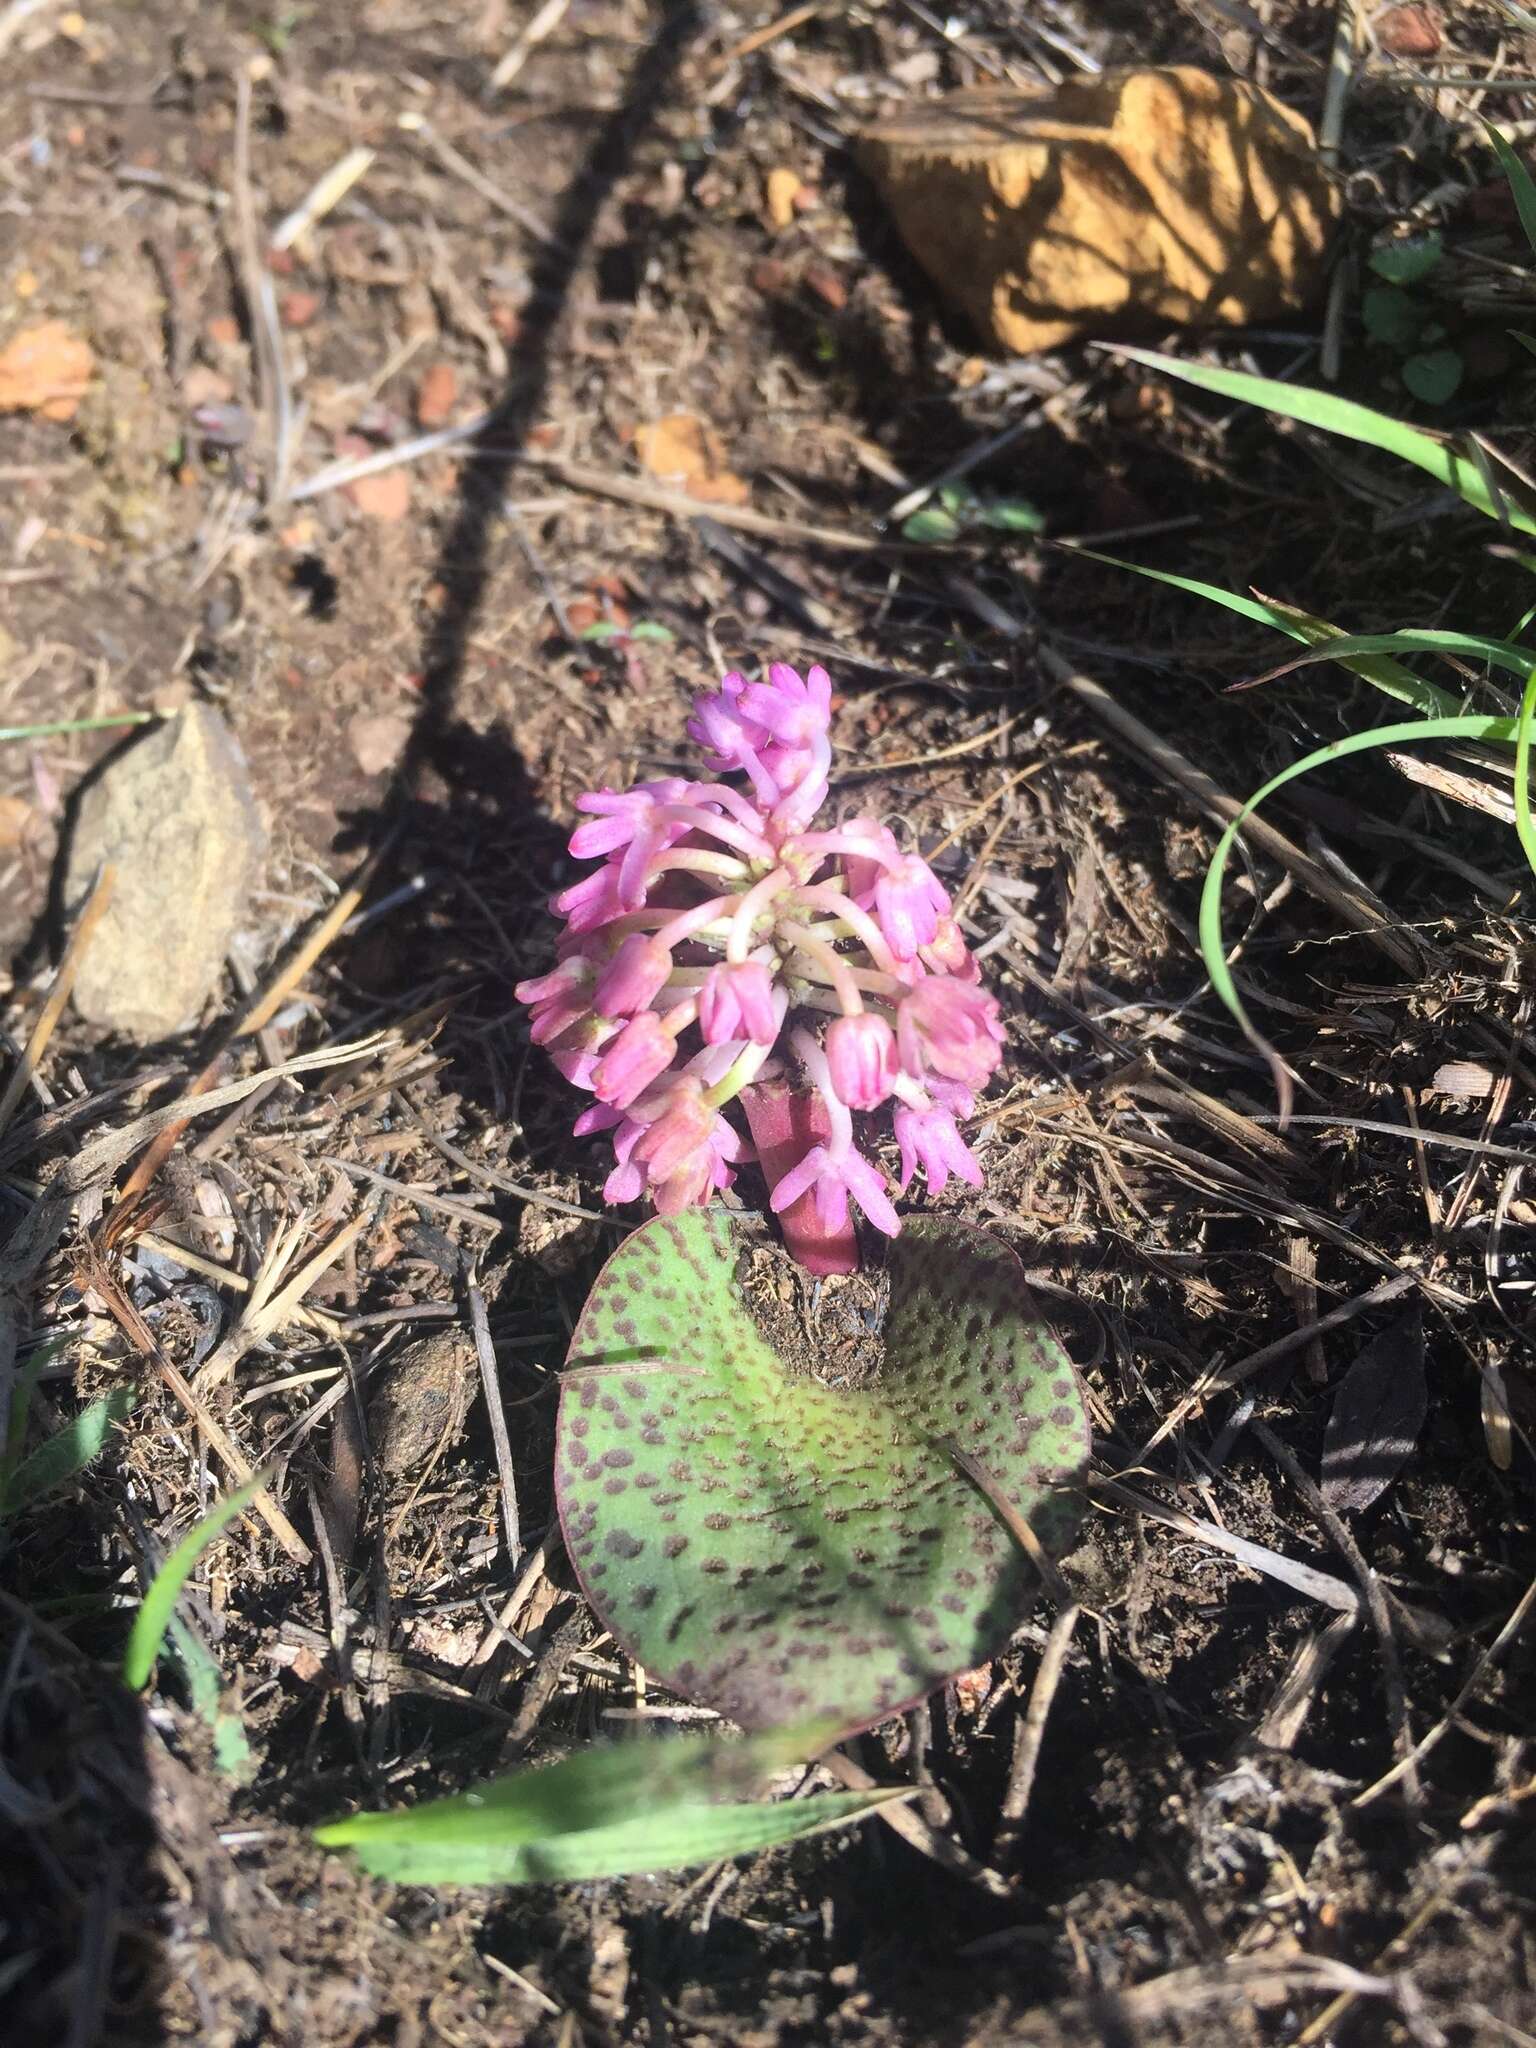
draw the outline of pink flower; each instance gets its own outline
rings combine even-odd
[[[570,841],[570,850],[576,859],[607,855],[609,864],[601,870],[616,901],[625,910],[637,908],[644,900],[648,870],[656,854],[685,836],[689,825],[666,817],[665,806],[678,801],[691,786],[682,778],[667,778],[623,792],[606,791],[590,792],[578,799],[578,807],[597,814],[591,822],[577,828]]]
[[[742,1039],[769,1046],[777,1035],[779,1022],[774,1002],[772,978],[765,963],[751,960],[717,965],[711,969],[698,997],[700,1031],[707,1045]]]
[[[978,988],[951,977],[928,976],[901,1000],[897,1012],[897,1039],[903,1066],[909,1074],[920,1077],[928,1067],[939,1075],[973,1089],[982,1086],[1000,1062],[1004,1034],[996,1000]]]
[[[645,1168],[648,1185],[660,1213],[675,1213],[704,1199],[711,1190],[729,1184],[732,1177],[725,1161],[738,1157],[742,1144],[733,1129],[706,1104],[700,1083],[694,1077],[682,1077],[674,1084],[659,1115],[633,1147],[632,1158]]]
[[[931,1193],[940,1194],[951,1175],[979,1189],[984,1183],[979,1163],[964,1142],[950,1113],[938,1107],[921,1110],[903,1104],[894,1111],[893,1123],[901,1160],[899,1190],[905,1192],[918,1165],[922,1166]]]
[[[747,758],[758,753],[768,740],[768,731],[745,715],[738,702],[748,686],[745,676],[733,671],[722,678],[719,691],[698,696],[685,730],[706,753],[706,763],[714,772],[723,773],[744,768]]]
[[[642,1168],[633,1162],[632,1153],[647,1126],[633,1119],[622,1118],[613,1139],[616,1164],[605,1180],[603,1195],[606,1204],[617,1205],[639,1199],[645,1188],[645,1175]]]
[[[677,1043],[653,1011],[644,1011],[629,1020],[594,1068],[593,1087],[599,1099],[622,1109],[636,1100],[672,1063]]]
[[[852,1147],[840,1158],[824,1145],[816,1145],[779,1181],[770,1198],[770,1209],[779,1214],[808,1190],[813,1192],[818,1222],[829,1233],[846,1227],[850,1197],[857,1203],[872,1224],[890,1237],[900,1233],[900,1220],[890,1202],[882,1174]]]
[[[605,865],[558,894],[551,900],[551,910],[566,918],[570,933],[584,935],[596,930],[635,905],[624,902],[619,891],[619,870],[611,865]]]
[[[899,862],[902,857],[899,845],[889,828],[875,820],[867,818],[855,818],[845,822],[838,830],[839,839],[859,847],[860,851],[845,853],[844,868],[850,897],[860,908],[873,909],[875,900],[875,888],[888,867]]]
[[[639,932],[631,932],[621,942],[616,952],[598,976],[592,998],[593,1006],[600,1014],[610,1017],[630,1016],[648,1006],[666,983],[672,971],[672,954],[654,938]]]
[[[953,975],[964,981],[974,983],[980,980],[980,966],[970,951],[958,924],[952,916],[943,913],[938,917],[933,940],[918,947],[918,958],[930,973],[937,975]]]
[[[938,915],[950,911],[950,899],[929,866],[917,855],[906,855],[884,870],[874,884],[874,908],[884,934],[893,951],[904,960],[914,959],[919,947],[932,944],[938,933]]]
[[[869,1010],[836,1018],[826,1036],[826,1053],[835,1094],[852,1110],[873,1111],[889,1097],[899,1068],[895,1035],[885,1019]]]
[[[828,730],[830,718],[831,679],[820,665],[810,667],[804,679],[788,664],[770,664],[767,684],[748,684],[739,692],[739,712],[785,746],[797,749],[811,748]]]

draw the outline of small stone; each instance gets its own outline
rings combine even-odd
[[[1108,72],[1038,93],[989,86],[939,97],[865,129],[857,150],[908,246],[935,284],[998,348],[1023,355],[1058,346],[1080,334],[1239,324],[1303,308],[1317,290],[1338,203],[1304,119],[1252,84],[1182,66]]]
[[[68,848],[63,897],[70,916],[79,912],[104,862],[116,869],[113,896],[83,955],[72,1000],[84,1019],[144,1042],[169,1035],[193,1024],[216,985],[265,852],[266,836],[242,753],[217,710],[195,703],[117,757],[82,790]]]
[[[374,713],[360,712],[349,721],[347,729],[348,744],[360,770],[367,776],[378,776],[392,770],[406,749],[412,730],[412,720],[400,714],[384,712]]]
[[[283,294],[279,308],[282,325],[292,330],[300,330],[311,325],[321,310],[322,300],[319,294],[311,290],[295,289]]]
[[[418,1475],[437,1451],[458,1434],[468,1407],[475,1354],[473,1346],[461,1330],[454,1327],[408,1343],[376,1372],[367,1408],[369,1443],[378,1466],[392,1479]]]
[[[1432,58],[1440,52],[1443,40],[1440,22],[1434,9],[1427,5],[1404,5],[1389,6],[1376,17],[1373,26],[1378,46],[1386,55],[1406,59]]]
[[[776,232],[782,232],[792,224],[796,216],[796,202],[802,188],[802,182],[797,172],[787,166],[777,166],[769,171],[765,183],[765,210],[769,226]]]
[[[417,388],[415,408],[418,423],[427,431],[439,428],[449,423],[458,395],[458,379],[454,366],[445,360],[430,365],[424,373]]]

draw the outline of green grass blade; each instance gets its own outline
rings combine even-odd
[[[1536,533],[1536,516],[1504,491],[1495,496],[1476,464],[1442,439],[1335,394],[1128,347],[1118,347],[1117,354],[1221,396],[1260,407],[1341,437],[1362,443],[1411,464],[1457,492],[1474,509],[1527,533]]]
[[[205,1645],[179,1614],[172,1613],[169,1628],[170,1641],[186,1678],[191,1702],[211,1733],[216,1761],[225,1773],[245,1784],[255,1775],[256,1762],[239,1715],[227,1704],[218,1665]]]
[[[1527,167],[1498,128],[1485,118],[1483,123],[1513,192],[1521,223],[1534,254],[1536,254],[1536,183]]]
[[[1279,631],[1309,648],[1348,638],[1341,629],[1298,609],[1169,572],[1158,570],[1080,547],[1072,552],[1204,599],[1238,615]],[[1428,715],[1454,716],[1461,708],[1460,699],[1436,687],[1386,655],[1343,657],[1343,665],[1395,700],[1412,704]]]
[[[1536,668],[1532,668],[1525,685],[1518,720],[1514,791],[1515,819],[1518,837],[1532,871],[1536,875],[1536,828],[1532,819],[1528,775],[1533,718],[1536,714]]]
[[[135,726],[153,722],[157,715],[151,711],[108,715],[83,719],[45,722],[13,726],[0,726],[0,742],[6,742]]]
[[[1533,651],[1503,639],[1442,629],[1409,629],[1376,635],[1345,635],[1268,672],[1261,680],[1270,681],[1300,668],[1329,660],[1347,661],[1358,654],[1389,653],[1427,653],[1481,662],[1523,678],[1530,668]],[[1451,708],[1436,715],[1455,715],[1460,708],[1456,699],[1449,699]]]
[[[572,1881],[681,1867],[754,1852],[847,1823],[906,1793],[904,1787],[824,1794],[779,1803],[721,1800],[722,1793],[760,1782],[776,1768],[824,1748],[835,1729],[791,1729],[728,1744],[717,1736],[621,1742],[589,1750],[549,1766],[517,1771],[464,1794],[393,1813],[357,1815],[318,1829],[315,1838],[325,1848],[351,1848],[370,1873],[403,1884],[505,1884]]]
[[[203,1553],[249,1502],[261,1483],[258,1476],[216,1504],[175,1547],[156,1574],[136,1614],[123,1660],[124,1682],[133,1690],[141,1690],[149,1679],[171,1621],[179,1594]]]
[[[0,1500],[0,1513],[13,1514],[69,1480],[91,1463],[103,1447],[111,1428],[130,1413],[138,1398],[131,1389],[119,1388],[93,1401],[13,1469]]]
[[[1322,766],[1369,749],[1441,739],[1464,738],[1510,742],[1518,739],[1518,719],[1468,715],[1402,723],[1353,734],[1318,749],[1273,776],[1247,802],[1221,835],[1206,876],[1200,904],[1199,931],[1202,955],[1212,984],[1249,1039],[1274,1061],[1276,1054],[1247,1012],[1227,964],[1221,913],[1222,893],[1227,862],[1243,824],[1263,802],[1286,784]]]

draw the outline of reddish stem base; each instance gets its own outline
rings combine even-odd
[[[820,1095],[793,1091],[781,1082],[757,1083],[743,1090],[740,1099],[771,1192],[813,1146],[825,1142],[831,1131]],[[814,1194],[809,1192],[795,1200],[778,1218],[787,1250],[807,1271],[818,1276],[852,1273],[860,1264],[857,1241],[851,1219],[840,1229],[828,1231],[817,1216]]]

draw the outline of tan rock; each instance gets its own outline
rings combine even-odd
[[[903,239],[939,289],[1003,350],[1022,354],[1050,348],[1081,334],[1111,334],[1169,325],[1234,325],[1304,307],[1316,289],[1338,204],[1305,120],[1253,85],[1186,67],[1109,72],[1038,94],[992,87],[947,95],[870,126],[859,140],[859,158],[890,208]]]
[[[85,1019],[143,1041],[166,1036],[191,1024],[216,985],[265,849],[265,835],[242,754],[217,710],[195,703],[122,754],[83,792],[70,836],[64,890],[67,910],[77,910],[105,861],[117,871],[113,896],[84,953],[74,991],[74,1004]]]

